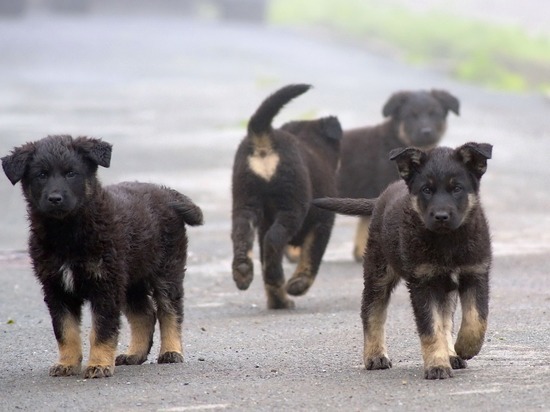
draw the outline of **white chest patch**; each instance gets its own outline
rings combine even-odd
[[[271,152],[262,156],[258,154],[249,155],[248,159],[248,163],[250,168],[252,172],[266,181],[270,181],[276,172],[279,161],[279,155],[275,152]]]
[[[72,270],[68,264],[63,264],[59,270],[62,276],[62,283],[66,291],[70,292],[74,292],[74,275]]]

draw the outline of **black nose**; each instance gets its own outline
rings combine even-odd
[[[48,197],[48,201],[52,204],[57,206],[58,205],[62,203],[63,199],[62,195],[57,193],[53,194],[50,194]]]
[[[442,222],[448,221],[450,218],[450,214],[447,212],[443,211],[438,211],[440,212],[436,212],[434,215],[435,220]]]
[[[422,135],[426,137],[430,137],[432,134],[432,129],[429,127],[424,127],[426,128],[422,128],[421,131]]]

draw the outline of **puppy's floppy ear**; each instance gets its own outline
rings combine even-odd
[[[112,150],[112,145],[99,139],[84,137],[79,137],[74,140],[74,147],[90,160],[96,164],[108,168],[110,165],[111,156]]]
[[[35,151],[35,145],[32,143],[28,143],[24,145],[13,149],[10,155],[8,155],[2,158],[2,166],[4,171],[10,182],[14,185],[22,179],[25,174],[27,166],[31,159]]]
[[[451,111],[457,115],[459,114],[460,103],[458,99],[447,91],[443,90],[432,89],[430,93],[437,100],[438,100],[443,107],[447,111]]]
[[[402,92],[397,92],[391,95],[390,97],[383,107],[382,113],[384,117],[396,116],[399,110],[408,98],[411,92],[401,91]]]
[[[406,148],[398,148],[391,151],[389,156],[389,160],[396,161],[399,173],[402,179],[408,184],[412,178],[426,162],[427,156],[425,152],[417,148],[411,147]]]
[[[470,171],[479,179],[480,179],[487,169],[487,160],[492,157],[492,144],[469,142],[455,149],[455,152],[458,159],[463,162]]]

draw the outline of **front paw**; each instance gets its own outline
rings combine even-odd
[[[483,339],[478,337],[470,338],[472,337],[464,337],[459,334],[459,335],[455,344],[455,351],[458,356],[463,359],[467,360],[472,358],[477,355],[480,351],[483,343]]]
[[[286,285],[286,290],[288,294],[295,296],[300,296],[306,293],[313,283],[313,278],[305,274],[300,274],[289,279]]]
[[[440,379],[445,379],[453,377],[451,367],[443,366],[434,366],[426,369],[425,370],[425,379],[433,380]]]
[[[250,285],[253,279],[253,263],[251,259],[247,258],[245,260],[239,261],[234,261],[232,267],[233,278],[235,282],[238,289],[242,290],[246,290]]]
[[[54,377],[69,376],[78,375],[80,372],[80,368],[81,370],[80,364],[76,365],[75,365],[56,364],[51,367],[49,371],[49,375]]]
[[[388,357],[384,356],[378,356],[374,357],[370,357],[365,359],[365,368],[368,370],[373,370],[388,369],[392,367],[392,363],[391,361]]]
[[[83,376],[85,379],[111,377],[114,372],[114,365],[88,365],[84,371]]]

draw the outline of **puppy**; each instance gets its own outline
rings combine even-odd
[[[449,111],[459,115],[459,100],[445,90],[433,90],[429,91],[401,91],[392,95],[383,107],[383,116],[390,118],[385,122],[373,127],[364,127],[344,132],[341,150],[341,163],[338,173],[337,181],[339,196],[347,198],[373,198],[378,196],[390,183],[399,179],[397,171],[392,163],[387,159],[387,155],[392,149],[410,146],[426,149],[436,147],[446,130],[446,118]],[[362,261],[368,235],[369,218],[363,215],[358,223],[354,245],[353,256],[358,262]]]
[[[96,174],[98,166],[110,167],[111,145],[101,140],[84,137],[73,138],[65,135],[48,137],[13,149],[10,155],[2,158],[2,166],[12,185],[21,182],[30,224],[29,251],[36,276],[41,284],[59,348],[59,361],[48,371],[52,377],[79,374],[82,357],[80,330],[82,305],[86,300],[90,302],[92,317],[91,345],[88,363],[83,373],[84,378],[110,377],[116,365],[144,363],[150,350],[157,316],[160,324],[161,342],[158,363],[174,363],[183,361],[181,337],[183,316],[183,282],[187,252],[186,225],[202,225],[202,212],[189,198],[169,188],[143,183],[123,183],[102,188]],[[122,309],[131,326],[131,342],[128,352],[115,358]]]
[[[235,283],[239,289],[246,291],[253,279],[252,249],[255,232],[258,231],[263,277],[267,298],[267,306],[271,309],[292,308],[295,304],[287,295],[304,295],[313,283],[329,239],[334,221],[334,213],[316,208],[309,208],[312,198],[336,193],[335,177],[342,131],[338,121],[334,116],[313,121],[293,122],[274,130],[271,125],[273,119],[282,107],[291,100],[307,91],[311,86],[300,84],[286,86],[271,95],[263,102],[249,121],[247,135],[240,144],[235,156],[232,180],[232,230],[233,254],[232,270]],[[282,264],[283,253],[287,244],[301,247],[302,251],[299,262],[293,275],[286,284]]]
[[[396,161],[402,181],[391,184],[377,200],[357,199],[321,199],[313,201],[316,206],[351,215],[372,215],[369,238],[364,260],[364,287],[361,312],[364,334],[364,361],[366,369],[385,369],[391,367],[385,344],[385,321],[390,295],[400,279],[404,279],[408,287],[419,334],[424,362],[424,374],[427,379],[444,379],[452,376],[452,369],[466,368],[466,361],[479,353],[483,343],[487,325],[489,290],[489,273],[492,257],[488,225],[479,198],[480,179],[487,169],[487,159],[491,158],[492,146],[488,144],[468,143],[455,149],[440,147],[428,152],[415,148],[395,149],[389,159]],[[462,308],[462,322],[454,347],[452,341],[453,316],[458,295]]]

